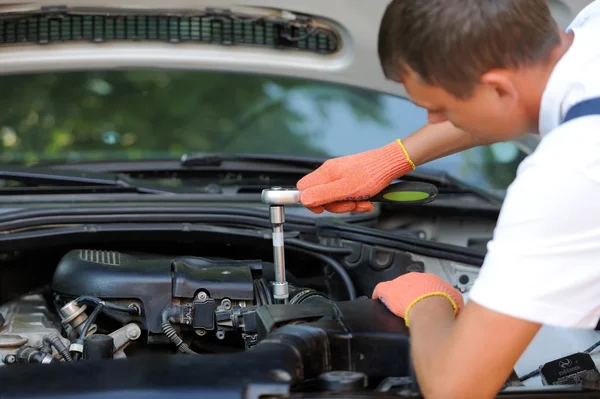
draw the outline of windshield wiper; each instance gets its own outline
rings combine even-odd
[[[403,180],[410,181],[416,181],[430,183],[436,185],[440,194],[469,194],[474,195],[493,203],[500,205],[503,203],[504,198],[465,182],[451,175],[444,171],[432,170],[425,169],[418,172],[411,172],[402,177]]]
[[[325,160],[323,157],[316,157],[278,154],[237,154],[201,153],[192,153],[190,154],[184,154],[181,158],[181,166],[186,167],[211,166],[219,166],[226,162],[247,162],[267,164],[281,164],[287,166],[296,166],[306,168],[315,169],[322,165]]]
[[[33,167],[10,166],[6,165],[0,167],[0,179],[18,182],[26,186],[8,187],[0,187],[0,194],[43,193],[54,193],[58,194],[88,192],[92,191],[99,192],[127,192],[157,194],[168,194],[174,191],[167,190],[151,185],[139,185],[130,178],[122,174],[48,169]]]
[[[304,168],[315,169],[322,165],[326,158],[320,157],[299,156],[278,154],[232,154],[198,153],[184,154],[181,159],[181,166],[186,167],[219,166],[226,162],[250,162],[256,164],[293,166]],[[429,170],[425,168],[417,172],[412,172],[402,177],[402,180],[410,180],[435,184],[440,189],[440,193],[449,194],[470,194],[478,196],[488,201],[496,203],[503,203],[503,198],[464,182],[443,171]]]
[[[183,155],[180,159],[97,162],[81,162],[55,165],[45,164],[53,167],[47,171],[58,171],[59,175],[64,171],[80,171],[84,170],[107,173],[113,178],[115,173],[123,173],[134,176],[135,181],[153,178],[184,179],[184,178],[209,180],[209,185],[195,182],[194,190],[214,194],[224,187],[237,186],[239,193],[259,193],[265,188],[275,185],[294,185],[298,179],[320,167],[330,157],[281,154],[256,154],[193,152]],[[441,196],[462,195],[470,195],[497,207],[502,205],[503,197],[469,184],[443,171],[422,167],[402,177],[402,180],[430,183],[436,185]],[[229,181],[227,176],[215,179],[216,170],[230,172],[243,172],[248,175],[235,175]],[[171,192],[188,191],[192,189],[188,184],[180,188],[168,187]]]

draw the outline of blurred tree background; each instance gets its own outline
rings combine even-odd
[[[6,76],[0,78],[0,107],[0,162],[29,164],[46,161],[76,161],[146,159],[176,159],[186,152],[236,152],[294,154],[332,157],[350,149],[342,145],[357,141],[351,148],[362,148],[365,142],[374,146],[391,141],[427,123],[426,113],[403,100],[356,88],[288,78],[218,72],[144,69],[47,73]],[[434,162],[434,166],[485,189],[505,190],[515,177],[516,169],[525,156],[509,144],[478,148]]]
[[[343,102],[351,108],[355,117],[386,124],[378,94],[353,88],[322,86],[317,83],[291,79],[209,72],[153,70],[97,71],[35,74],[4,77],[0,80],[2,90],[0,124],[0,161],[29,163],[41,160],[98,160],[179,157],[183,153],[196,151],[282,153],[328,156],[323,149],[311,144],[311,139],[319,136],[319,131],[305,122],[306,116],[288,101],[292,95],[303,94],[320,110],[325,110],[330,103]],[[317,117],[328,118],[325,112]]]

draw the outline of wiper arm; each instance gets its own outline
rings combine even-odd
[[[221,166],[224,162],[249,162],[253,164],[263,164],[272,168],[280,165],[284,167],[300,167],[308,173],[322,165],[328,158],[274,154],[238,154],[192,153],[181,156],[181,167]],[[440,194],[468,194],[476,196],[495,205],[502,205],[503,198],[464,182],[443,171],[422,169],[418,172],[412,172],[402,176],[401,180],[435,184],[438,189]]]
[[[494,194],[467,183],[457,178],[456,178],[444,171],[422,169],[420,172],[411,172],[403,176],[402,179],[408,181],[416,181],[436,184],[440,194],[462,194],[473,194],[491,202],[502,205],[504,199],[500,196]]]
[[[260,163],[272,165],[281,164],[287,166],[296,166],[306,168],[315,169],[322,165],[326,159],[321,157],[317,157],[275,154],[239,154],[235,153],[231,154],[205,153],[192,153],[190,154],[184,154],[181,158],[181,166],[187,167],[208,166],[219,166],[225,162],[245,162]]]
[[[133,192],[155,194],[160,194],[173,193],[171,191],[148,185],[138,185],[130,178],[124,175],[115,173],[105,173],[65,170],[57,170],[33,167],[10,166],[6,165],[0,168],[0,179],[17,181],[31,187],[16,187],[0,188],[0,193],[9,191],[10,192],[31,191],[32,189],[36,191],[43,189],[38,186],[48,186],[60,189],[54,191],[65,192],[59,188],[68,188],[72,191],[77,191],[86,188],[92,189],[97,188],[110,192],[110,188],[128,192]]]

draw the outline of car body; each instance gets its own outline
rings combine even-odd
[[[386,1],[310,0],[170,1],[133,0],[129,2],[76,0],[61,3],[0,1],[0,86],[4,92],[0,125],[0,232],[0,376],[0,396],[21,397],[244,397],[345,397],[419,395],[409,356],[409,333],[402,321],[369,297],[375,284],[410,271],[436,272],[466,295],[477,276],[506,191],[520,162],[537,147],[537,136],[475,149],[435,161],[406,176],[403,180],[433,185],[438,197],[422,207],[377,203],[375,211],[367,214],[314,214],[298,204],[285,207],[284,238],[290,285],[295,286],[290,304],[275,304],[268,285],[277,277],[277,252],[273,250],[269,205],[261,202],[261,192],[274,186],[292,186],[326,159],[375,148],[412,133],[426,123],[426,112],[410,103],[402,86],[384,79],[377,56],[377,32]],[[522,382],[518,378],[550,361],[585,349],[600,339],[595,331],[568,331],[544,327],[515,367],[515,374],[500,395],[537,399],[554,390],[560,398],[590,396],[590,391],[579,386],[545,386],[539,375]],[[590,1],[553,1],[549,5],[562,28]],[[62,353],[54,340],[62,341],[70,355]]]

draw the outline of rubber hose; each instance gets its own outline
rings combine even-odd
[[[161,324],[163,331],[169,340],[175,345],[176,345],[179,351],[186,354],[199,355],[199,353],[195,352],[188,347],[177,334],[172,325],[168,321]]]
[[[254,279],[253,284],[255,292],[255,299],[257,306],[262,306],[267,305],[267,299],[263,290],[263,288],[259,279]]]
[[[270,304],[269,305],[273,304],[273,300],[271,290],[269,289],[269,285],[267,281],[263,278],[261,278],[258,283],[262,286],[264,295],[265,295],[267,302],[266,304]]]
[[[56,333],[51,333],[43,336],[43,342],[44,342],[54,347],[57,351],[63,358],[66,361],[72,361],[72,358],[70,354],[68,349]]]
[[[129,307],[112,303],[111,302],[107,302],[95,297],[83,296],[75,300],[76,303],[86,302],[90,302],[96,305],[102,304],[106,309],[124,312],[134,315],[138,315],[139,311],[137,308]]]
[[[289,248],[315,257],[332,267],[341,277],[347,290],[349,299],[354,301],[356,298],[356,291],[353,283],[348,273],[341,264],[332,258],[322,254],[309,251],[309,250],[293,247]]]
[[[584,353],[590,353],[596,349],[596,348],[600,346],[600,341],[597,342],[584,351]]]
[[[254,301],[257,306],[261,306],[262,304],[259,294],[257,290],[257,284],[255,279],[253,282],[254,297]]]
[[[200,355],[199,353],[195,352],[189,348],[178,335],[173,327],[169,321],[169,317],[174,314],[177,310],[173,307],[167,307],[162,311],[161,315],[162,321],[161,326],[164,333],[171,342],[177,347],[180,352],[187,354],[196,355]]]
[[[39,341],[35,347],[38,350],[43,353],[47,354],[51,354],[52,352],[52,347],[49,342],[45,342],[42,340],[43,341]]]
[[[96,318],[104,308],[104,304],[103,303],[99,303],[94,309],[86,321],[82,328],[80,335],[80,340],[84,340],[87,334],[89,329],[94,322]]]

